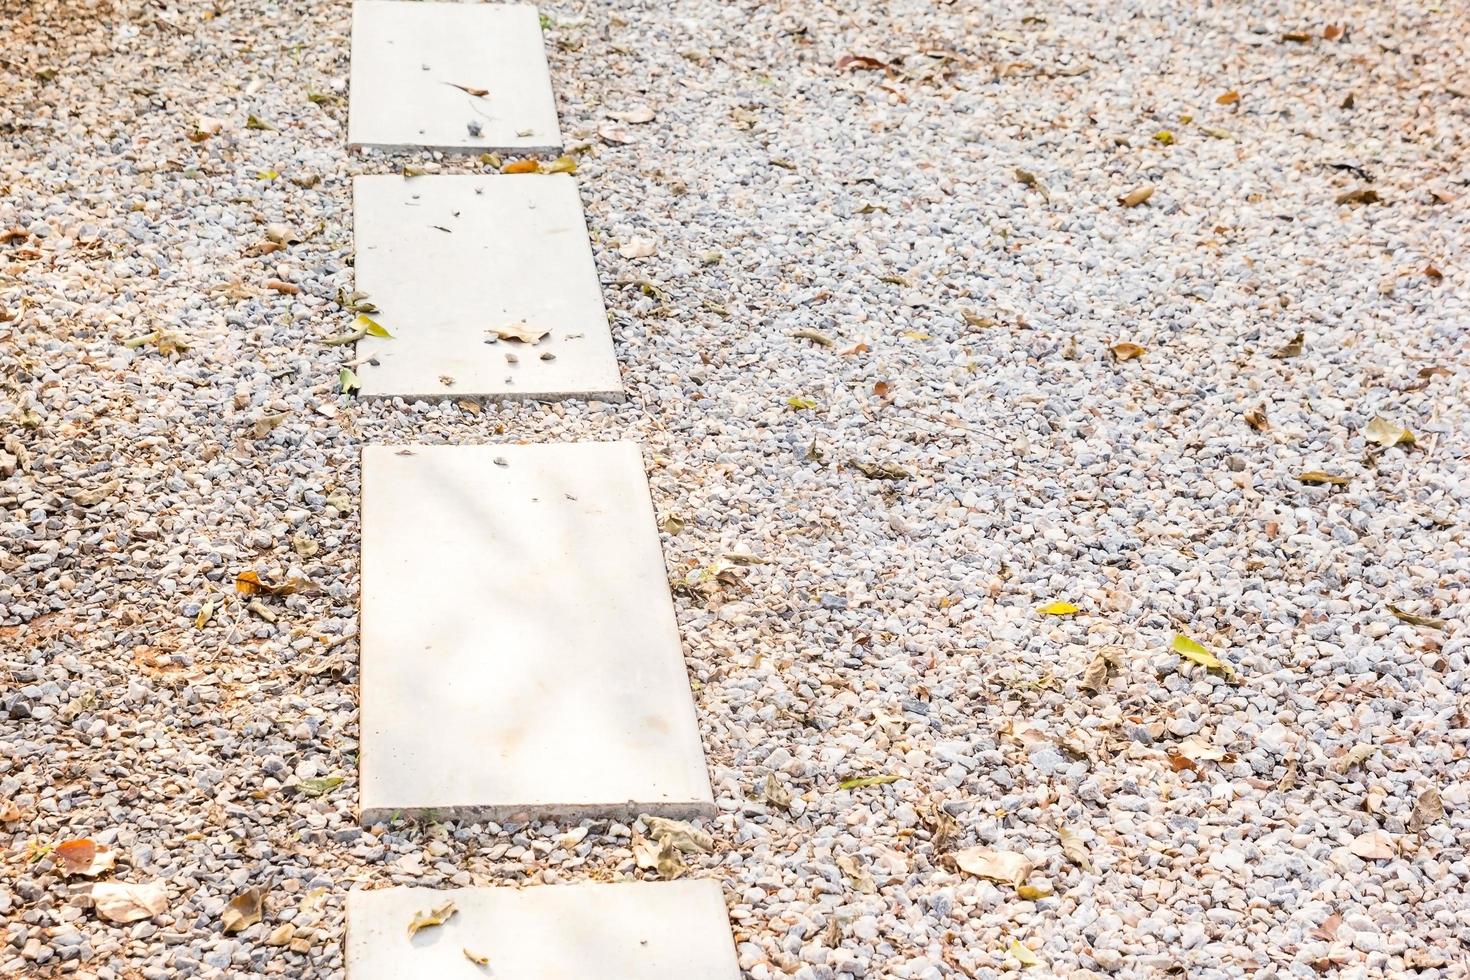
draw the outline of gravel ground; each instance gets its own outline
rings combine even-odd
[[[358,825],[355,817],[357,454],[364,442],[639,439],[664,528],[689,665],[720,809],[713,854],[689,855],[689,874],[722,880],[746,977],[985,977],[1032,961],[1038,975],[1470,976],[1469,772],[1470,368],[1466,367],[1470,228],[1470,14],[1403,0],[1334,5],[1330,23],[1286,5],[1137,0],[1114,4],[647,2],[542,8],[564,129],[573,141],[629,401],[622,406],[358,403],[336,393],[351,348],[320,343],[351,326],[350,175],[411,165],[456,172],[475,161],[345,154],[346,1],[0,0],[0,628],[3,977],[342,976],[343,895],[353,886],[534,883],[645,876],[631,857],[641,826]],[[82,836],[116,854],[102,881],[164,884],[166,910],[131,924],[104,922],[50,844]],[[232,593],[235,574],[305,574],[321,590],[247,604]],[[252,885],[266,891],[264,921],[226,936],[224,903]],[[1018,854],[1025,888],[965,871],[994,867],[975,848]],[[1170,649],[1178,632],[1220,658],[1213,671]],[[263,255],[275,223],[304,240]],[[618,250],[638,238],[657,251],[631,260]],[[842,790],[855,775],[895,780]]]

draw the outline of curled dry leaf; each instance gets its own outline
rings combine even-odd
[[[708,853],[714,850],[714,840],[712,836],[687,822],[653,816],[644,814],[640,818],[650,835],[656,838],[668,838],[679,851],[686,853]]]
[[[540,162],[532,157],[505,163],[500,169],[501,174],[517,174],[540,173],[541,169]]]
[[[301,293],[301,286],[278,279],[269,279],[264,284],[265,288],[272,290],[279,293],[290,295],[296,295]]]
[[[837,70],[885,70],[889,67],[888,63],[872,56],[852,54],[845,54],[838,58],[834,65]]]
[[[636,138],[626,129],[620,126],[605,125],[598,128],[598,135],[604,142],[617,145],[627,144],[635,142]]]
[[[837,856],[834,862],[843,874],[851,888],[859,894],[873,894],[877,892],[877,885],[873,876],[866,871],[858,860],[851,855],[844,854]]]
[[[1347,485],[1351,482],[1351,478],[1343,475],[1330,473],[1323,471],[1306,471],[1298,475],[1296,479],[1305,484],[1314,486],[1327,485],[1340,486]]]
[[[1349,850],[1355,855],[1366,860],[1383,860],[1393,858],[1398,853],[1395,843],[1390,834],[1382,830],[1376,830],[1358,835],[1349,845]]]
[[[1338,773],[1346,773],[1369,760],[1377,753],[1377,746],[1370,743],[1360,743],[1346,750],[1332,762],[1331,768]]]
[[[789,810],[794,800],[794,795],[780,783],[774,773],[769,773],[762,785],[758,798],[772,806],[785,810]]]
[[[1337,196],[1336,203],[1340,205],[1349,204],[1372,204],[1379,203],[1383,200],[1376,190],[1369,188],[1361,188],[1346,192]]]
[[[643,839],[636,842],[633,847],[633,854],[637,868],[654,871],[665,880],[675,880],[686,871],[686,866],[671,837],[665,836],[652,840]]]
[[[457,89],[473,97],[481,98],[487,96],[490,92],[486,89],[477,87],[467,86],[449,82],[443,83]]]
[[[90,838],[63,840],[52,849],[52,855],[57,861],[59,871],[66,876],[79,875],[91,878],[114,868],[116,860],[116,852],[99,846]]]
[[[1250,410],[1245,413],[1243,417],[1245,422],[1253,429],[1257,431],[1264,431],[1270,427],[1269,420],[1264,410],[1258,407]]]
[[[1241,97],[1238,91],[1232,89],[1216,97],[1216,103],[1222,105],[1233,105],[1238,103]]]
[[[1032,862],[1021,853],[1009,851],[1000,851],[977,847],[973,847],[956,851],[953,856],[956,866],[966,873],[1016,887],[1026,880],[1033,868]]]
[[[226,906],[221,915],[221,920],[225,934],[237,933],[261,921],[264,894],[260,888],[250,888],[234,897]]]
[[[457,907],[453,901],[449,901],[437,907],[415,913],[407,928],[407,934],[410,939],[419,931],[426,928],[436,927],[444,924],[457,913]]]
[[[288,225],[283,223],[273,223],[266,226],[265,233],[267,241],[275,244],[284,245],[296,244],[302,241],[301,236]]]
[[[466,959],[477,966],[485,967],[489,965],[490,961],[488,956],[471,951],[469,948],[462,948],[462,953]]]
[[[1413,808],[1408,823],[1408,828],[1413,832],[1418,833],[1437,822],[1444,816],[1444,810],[1442,800],[1438,791],[1434,787],[1430,787],[1420,794]]]
[[[851,465],[869,479],[889,481],[899,481],[913,478],[913,474],[903,467],[883,461],[877,461],[871,462],[854,459],[849,461]]]
[[[168,905],[167,895],[162,882],[154,881],[138,884],[111,882],[94,884],[89,894],[97,915],[105,920],[120,923],[129,923],[151,918],[165,911]]]
[[[263,595],[273,597],[287,596],[300,591],[318,588],[315,584],[306,578],[294,575],[278,580],[270,576],[262,576],[254,570],[247,570],[237,574],[235,584],[237,593],[249,596]]]
[[[1121,342],[1110,346],[1109,350],[1118,361],[1126,361],[1142,357],[1146,352],[1146,347],[1130,342]]]
[[[1018,898],[1028,901],[1036,901],[1050,896],[1055,892],[1050,883],[1043,879],[1033,884],[1029,883],[1018,886],[1016,890]]]
[[[632,124],[642,124],[652,121],[655,117],[654,111],[646,105],[638,105],[626,110],[605,112],[607,117],[622,122]]]
[[[538,343],[550,333],[548,329],[537,327],[533,327],[524,322],[522,322],[495,329],[496,336],[501,340],[512,341],[534,345]]]
[[[1125,207],[1135,207],[1147,202],[1154,192],[1154,187],[1150,185],[1143,185],[1118,198],[1118,202]]]
[[[1091,860],[1086,846],[1079,836],[1064,826],[1059,826],[1058,832],[1062,853],[1073,864],[1086,871],[1091,869]]]
[[[1274,359],[1285,359],[1297,357],[1303,353],[1305,337],[1304,333],[1299,332],[1286,344],[1282,346],[1270,355]]]
[[[1416,441],[1414,433],[1406,428],[1380,416],[1375,415],[1364,430],[1364,436],[1367,441],[1385,448],[1401,445],[1414,445]]]
[[[630,259],[645,258],[657,254],[657,244],[652,239],[635,237],[619,246],[618,252],[623,258]]]
[[[1118,648],[1108,647],[1096,654],[1084,669],[1080,682],[1080,688],[1100,694],[1106,687],[1108,679],[1119,665]]]
[[[1411,625],[1439,630],[1445,630],[1446,622],[1442,619],[1419,615],[1406,611],[1394,604],[1388,604],[1387,607],[1391,614],[1401,621]]]

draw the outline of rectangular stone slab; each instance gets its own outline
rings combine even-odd
[[[561,141],[538,13],[534,6],[521,4],[473,4],[356,0],[353,13],[348,142],[354,147],[427,148],[448,151],[521,151],[529,153],[560,153]]]
[[[551,399],[573,397],[623,400],[618,367],[576,184],[570,175],[360,176],[354,179],[356,285],[380,311],[375,317],[395,339],[366,338],[358,343],[358,356],[377,359],[358,367],[362,395],[434,398],[486,397]],[[536,344],[496,340],[498,329],[530,326],[550,333]]]
[[[682,817],[713,813],[714,805],[639,446],[623,443],[370,447],[363,451],[360,717],[361,817],[368,825],[401,813],[450,819],[631,818],[641,813]]]
[[[398,887],[349,893],[347,901],[346,980],[483,980],[487,977],[550,980],[739,980],[740,973],[720,885],[708,879],[680,881],[448,889]],[[444,925],[420,930],[410,939],[406,929],[417,913],[441,907],[451,901],[457,911]],[[465,952],[488,958],[488,965],[476,965]]]

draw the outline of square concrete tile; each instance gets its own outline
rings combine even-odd
[[[364,824],[404,814],[508,821],[544,817],[633,817],[641,812],[683,817],[713,813],[713,801],[639,446],[629,443],[368,447],[363,452],[361,631],[361,805]]]
[[[711,879],[686,881],[532,886],[521,890],[503,887],[464,889],[397,888],[349,892],[347,904],[346,980],[482,980],[488,977],[512,980],[739,980],[740,973],[720,885]],[[416,914],[453,902],[457,911],[444,925],[421,930],[410,940],[406,929]],[[489,958],[485,966],[473,964],[465,952]]]
[[[537,8],[522,4],[473,4],[356,0],[353,14],[348,142],[354,147],[429,148],[450,151],[516,150],[543,153],[560,153],[561,141]]]
[[[575,180],[570,175],[360,176],[354,179],[356,285],[381,311],[376,317],[395,339],[366,338],[358,344],[358,355],[377,359],[358,368],[363,396],[537,398],[585,397],[620,401],[623,396],[615,353]],[[550,332],[535,345],[497,339],[496,330],[521,324]]]

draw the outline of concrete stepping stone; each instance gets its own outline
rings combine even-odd
[[[361,809],[365,825],[403,814],[458,819],[633,818],[642,813],[676,817],[711,815],[714,805],[639,446],[623,443],[368,447],[363,452],[361,631]]]
[[[354,179],[356,285],[381,311],[376,317],[395,339],[365,338],[358,346],[359,359],[370,354],[377,361],[359,366],[362,395],[438,398],[480,397],[553,399],[571,397],[623,400],[615,353],[575,180],[567,174],[550,175],[360,176]],[[497,339],[504,333],[531,337],[546,333],[537,343]]]
[[[348,142],[354,147],[411,148],[480,152],[489,150],[560,153],[561,140],[538,13],[534,6],[522,4],[475,4],[357,0],[353,12]]]
[[[720,885],[707,880],[551,885],[521,889],[505,887],[446,889],[400,887],[348,893],[347,905],[346,972],[348,980],[481,980],[487,976],[528,980],[635,980],[739,980],[740,974]],[[421,929],[410,939],[407,928],[418,914],[441,908],[451,902],[455,911],[443,925]]]

